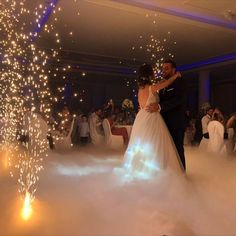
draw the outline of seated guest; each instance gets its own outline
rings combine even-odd
[[[192,120],[190,121],[189,122],[185,130],[184,140],[184,144],[187,145],[192,145],[192,141],[193,142],[196,130],[194,121]]]
[[[72,143],[75,145],[78,145],[80,141],[80,132],[79,134],[80,130],[79,132],[80,126],[81,121],[82,123],[82,117],[83,115],[81,111],[79,110],[76,112],[78,113],[73,115],[74,119],[74,125],[73,130],[71,136]]]
[[[48,131],[47,138],[49,142],[50,149],[54,149],[54,145],[53,134],[55,132],[56,126],[56,121],[53,115],[52,110],[49,115],[48,122],[49,127]]]
[[[115,121],[119,124],[123,124],[124,118],[124,112],[121,111],[119,107],[115,107],[114,113],[115,117]]]
[[[210,108],[207,108],[205,116],[203,116],[201,120],[202,132],[203,135],[199,146],[200,150],[205,151],[208,145],[209,136],[208,129],[207,130],[208,125],[211,120],[214,110],[212,107],[208,107]]]
[[[206,111],[206,115],[201,119],[202,129],[202,133],[204,138],[209,139],[209,136],[207,128],[208,125],[211,120],[212,116],[214,112],[213,108],[209,107]]]
[[[64,106],[64,107],[60,115],[61,117],[61,119],[58,126],[58,131],[65,136],[67,136],[67,134],[68,134],[71,127],[72,117],[69,110],[67,106]]]
[[[110,99],[107,103],[104,108],[104,112],[105,116],[109,116],[113,114],[114,112],[114,103],[112,99]]]
[[[80,122],[79,127],[80,140],[81,144],[86,144],[88,143],[89,135],[89,125],[87,119],[87,118],[84,114],[82,117],[82,121]]]
[[[40,152],[46,151],[48,147],[48,142],[47,138],[48,132],[48,126],[46,122],[46,118],[43,115],[40,110],[40,106],[37,104],[25,113],[22,120],[21,131],[25,138],[23,140],[21,139],[18,140],[22,142],[23,146],[27,147],[27,149],[31,151],[36,150],[40,150]],[[22,135],[21,138],[23,137]]]
[[[225,127],[226,123],[226,117],[221,110],[220,110],[217,106],[214,110],[213,114],[216,113],[220,116],[220,118],[224,124]]]
[[[111,129],[111,133],[114,135],[118,135],[123,137],[124,143],[126,145],[128,145],[128,142],[129,140],[127,131],[125,127],[115,127],[114,124],[114,116],[110,116],[106,119],[108,119]]]
[[[235,131],[236,125],[236,113],[233,113],[227,121],[226,126],[227,130],[229,128],[233,128]]]
[[[202,116],[203,115],[199,112],[196,116],[195,123],[195,133],[194,137],[193,144],[197,146],[199,145],[201,141],[203,136],[202,131],[202,127],[201,120],[204,115]]]
[[[23,114],[22,123],[19,128],[19,130],[17,134],[17,139],[23,144],[25,144],[29,142],[29,121],[32,114],[32,110],[31,112],[32,107],[29,103],[25,103],[23,109]]]
[[[226,124],[226,128],[229,135],[229,138],[232,138],[232,142],[235,143],[236,143],[236,113],[233,113],[228,120]]]
[[[102,126],[102,122],[101,118],[102,114],[102,110],[99,108],[95,110],[96,111],[92,113],[89,118],[90,120],[90,126],[92,125],[93,128],[95,128],[97,133],[101,135],[104,135],[104,132]]]

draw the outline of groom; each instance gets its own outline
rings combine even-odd
[[[186,170],[184,150],[183,144],[184,140],[185,124],[185,95],[184,82],[182,78],[175,80],[175,82],[165,89],[164,89],[159,92],[160,100],[160,104],[154,103],[149,105],[146,109],[150,112],[155,112],[160,111],[167,126],[172,137],[176,147],[182,163],[184,170]],[[176,63],[171,60],[166,60],[163,64],[162,71],[164,79],[168,79],[172,77],[176,72]]]

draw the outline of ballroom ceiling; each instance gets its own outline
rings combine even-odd
[[[131,67],[152,59],[159,60],[164,57],[169,57],[173,55],[179,65],[183,65],[206,60],[223,55],[236,55],[236,0],[32,0],[26,0],[27,5],[33,9],[40,4],[46,7],[53,2],[56,6],[56,8],[61,10],[59,15],[50,14],[41,22],[42,26],[39,37],[35,40],[41,48],[55,48],[56,43],[55,38],[55,33],[59,34],[62,50],[66,56],[66,60],[70,60],[79,64],[98,65],[103,64],[103,66],[126,66]],[[54,26],[53,34],[47,35],[43,29],[44,24],[50,25],[52,22]],[[148,44],[152,46],[147,48]]]
[[[174,55],[179,64],[185,64],[192,63],[218,56],[236,52],[236,4],[235,0],[158,0],[76,0],[78,1],[59,0],[56,6],[62,9],[61,14],[56,25],[56,29],[60,33],[62,46],[63,50],[69,51],[83,55],[95,55],[102,58],[117,58],[120,60],[137,60],[141,62],[147,60],[150,56],[145,49],[145,45],[149,44],[151,35],[161,43],[167,51],[161,52],[159,57],[167,57],[170,53]],[[44,37],[42,32],[39,44],[44,47],[51,47],[55,42]],[[69,37],[69,32],[73,32],[73,37]],[[53,20],[52,16],[49,20],[49,22]]]

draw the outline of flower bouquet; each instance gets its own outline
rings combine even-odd
[[[124,112],[124,120],[126,124],[132,124],[134,119],[134,106],[133,102],[129,99],[124,99],[124,101],[122,103],[122,109]]]

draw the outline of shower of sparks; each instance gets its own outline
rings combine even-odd
[[[148,20],[149,24],[151,24],[152,32],[153,33],[149,34],[140,35],[134,46],[132,47],[133,55],[145,52],[145,57],[148,61],[147,62],[152,64],[153,65],[157,80],[161,78],[161,68],[163,63],[165,59],[173,59],[175,55],[171,52],[173,48],[176,44],[176,42],[172,40],[171,36],[171,32],[170,32],[165,33],[165,35],[160,35],[158,31],[158,21],[156,13],[154,16],[149,15],[145,15]],[[155,18],[154,20],[151,18]],[[157,81],[153,81],[151,82],[155,82]],[[133,59],[136,60],[136,58]]]
[[[22,218],[26,221],[29,219],[32,213],[32,209],[31,202],[32,201],[29,193],[27,192],[26,191],[26,195],[25,197],[23,206],[21,216],[22,214]]]
[[[4,0],[0,2],[0,59],[2,65],[0,71],[0,143],[5,155],[6,159],[5,163],[9,168],[12,177],[14,172],[18,173],[19,192],[25,204],[23,214],[23,218],[28,218],[30,213],[30,205],[34,199],[36,190],[36,185],[39,179],[39,173],[43,168],[42,164],[44,158],[47,154],[48,143],[47,138],[48,129],[47,124],[50,119],[51,111],[51,105],[55,98],[51,95],[48,81],[54,74],[55,78],[59,72],[68,70],[72,67],[68,64],[65,70],[52,68],[47,67],[50,60],[60,62],[59,53],[61,46],[60,34],[55,32],[55,24],[58,20],[57,14],[61,12],[61,8],[57,8],[51,2],[52,16],[49,24],[42,25],[41,21],[46,12],[49,2],[45,3],[33,8],[27,0]],[[41,37],[40,32],[42,31],[51,36],[55,37],[55,48],[44,50],[38,47],[36,43],[37,39]],[[70,30],[68,35],[72,36],[73,32]]]
[[[10,172],[13,176],[12,166],[19,168],[19,176],[18,181],[20,186],[19,189],[21,196],[24,199],[26,195],[32,200],[36,189],[35,185],[38,180],[38,174],[42,167],[42,151],[45,155],[46,135],[44,140],[40,134],[42,127],[36,124],[39,119],[35,119],[33,116],[28,116],[28,112],[36,114],[40,112],[46,121],[49,117],[50,107],[50,94],[48,84],[48,78],[45,67],[48,59],[47,53],[37,48],[31,39],[31,34],[27,30],[31,22],[26,23],[23,19],[28,17],[32,13],[25,6],[26,1],[4,1],[0,3],[0,30],[1,34],[0,43],[0,48],[2,65],[0,81],[1,91],[0,98],[1,102],[0,117],[2,120],[3,147],[7,150],[8,164],[11,168]],[[22,146],[23,142],[19,142],[23,136],[29,140],[24,140],[26,146]],[[23,124],[24,119],[29,121]],[[13,154],[17,153],[17,158]],[[38,14],[36,8],[36,15]]]

